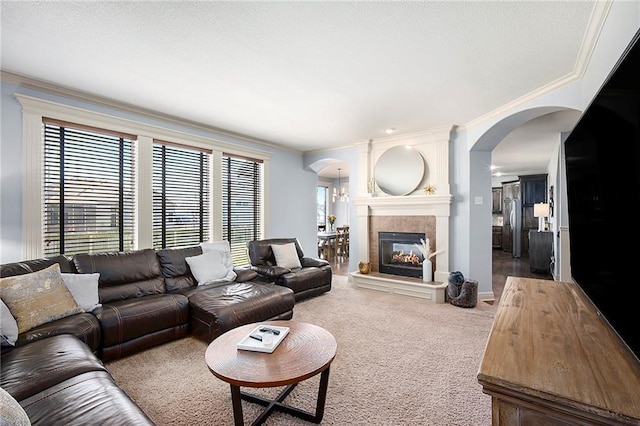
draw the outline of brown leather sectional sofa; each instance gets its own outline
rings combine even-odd
[[[2,354],[2,388],[18,401],[33,425],[154,425],[152,421],[123,390],[119,388],[106,368],[85,343],[72,334],[59,334],[24,345]]]
[[[154,424],[143,411],[119,388],[102,362],[119,358],[191,334],[208,342],[223,333],[240,325],[267,320],[292,318],[295,299],[293,290],[282,286],[255,281],[257,273],[249,269],[236,269],[236,281],[210,286],[198,286],[184,258],[203,253],[199,245],[190,248],[87,254],[79,254],[72,257],[61,256],[0,265],[0,278],[39,271],[58,262],[62,272],[83,273],[100,273],[98,293],[102,306],[90,313],[80,313],[36,327],[19,335],[15,347],[3,347],[0,363],[2,387],[22,405],[33,424]]]

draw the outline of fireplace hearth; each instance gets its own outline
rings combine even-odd
[[[379,232],[378,235],[379,246],[378,250],[379,256],[379,271],[383,273],[411,277],[422,277],[422,263],[424,259],[423,255],[416,245],[421,245],[421,239],[425,238],[425,233],[397,232]]]

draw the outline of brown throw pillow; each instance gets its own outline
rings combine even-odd
[[[78,305],[63,281],[59,265],[57,263],[45,269],[32,273],[4,278],[0,278],[0,296],[16,319],[18,326],[18,332],[22,333],[40,325],[75,314],[84,312]]]

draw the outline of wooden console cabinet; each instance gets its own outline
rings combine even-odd
[[[640,363],[622,342],[575,284],[526,278],[508,277],[497,311],[477,377],[485,393],[492,397],[492,425],[640,425]]]
[[[528,234],[529,236],[529,257],[530,271],[536,273],[551,273],[551,259],[553,255],[553,233],[548,231],[539,232],[536,230],[529,230]]]

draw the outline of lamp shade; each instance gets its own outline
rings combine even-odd
[[[544,222],[545,222],[545,218],[549,217],[550,213],[550,209],[549,204],[545,203],[538,203],[534,205],[534,217],[537,217],[539,221],[539,225],[538,230],[540,232],[544,231],[545,227]]]
[[[543,218],[549,217],[550,213],[549,203],[537,203],[539,204],[534,204],[534,217],[545,217]]]

